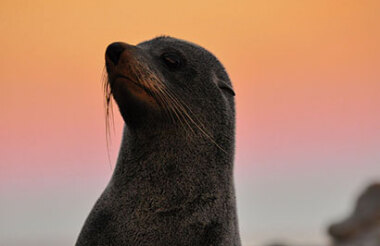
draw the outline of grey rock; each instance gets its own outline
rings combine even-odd
[[[359,197],[353,212],[349,217],[340,222],[333,224],[328,228],[328,232],[333,241],[332,246],[380,246],[380,183],[376,183],[369,186]]]

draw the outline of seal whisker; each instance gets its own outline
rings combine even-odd
[[[162,80],[157,80],[160,86],[157,87],[158,91],[162,92],[162,93],[167,99],[170,103],[168,104],[174,113],[182,127],[186,132],[187,134],[187,130],[186,129],[189,129],[190,130],[192,134],[189,135],[194,135],[195,133],[193,129],[189,124],[185,117],[179,104],[176,102],[175,97],[172,96],[168,90],[168,88],[163,84]],[[184,122],[188,127],[188,128],[185,127]]]
[[[106,135],[106,139],[107,157],[109,164],[109,165],[112,170],[110,152],[111,139],[110,122],[110,118],[112,119],[111,123],[114,133],[115,131],[114,117],[113,110],[112,97],[112,93],[108,79],[108,78],[105,71],[105,67],[104,66],[102,73],[102,78],[103,88],[105,96],[104,100],[105,114],[105,119]]]
[[[172,115],[173,112],[176,117],[176,118],[181,125],[183,129],[187,132],[184,122],[187,124],[186,120],[180,110],[173,101],[168,95],[166,91],[159,87],[158,86],[158,91],[162,94],[168,103],[168,108],[171,115]],[[194,133],[192,128],[189,126],[191,131]],[[175,120],[172,121],[175,122]]]
[[[198,130],[207,138],[221,150],[225,153],[227,153],[214,139],[201,122],[186,104],[181,101],[168,87],[168,95],[172,97],[173,101],[178,105],[181,110],[191,123],[193,123]],[[192,118],[189,113],[190,113],[194,116]]]
[[[169,96],[176,106],[181,114],[185,119],[185,121],[189,127],[191,131],[195,134],[194,130],[188,122],[189,121],[193,123],[198,129],[200,127],[193,121],[193,120],[183,105],[183,103],[172,93],[169,92],[171,91],[167,91],[167,92]],[[186,121],[186,119],[187,117],[188,121]],[[200,129],[202,133],[202,129]]]
[[[138,79],[143,85],[144,87],[149,89],[154,94],[162,96],[162,99],[165,100],[163,104],[166,111],[168,111],[170,116],[174,122],[173,114],[181,125],[183,129],[187,132],[186,127],[183,126],[185,122],[194,135],[194,131],[188,123],[186,119],[181,112],[181,108],[176,105],[175,100],[173,100],[165,89],[166,87],[160,78],[157,77],[156,73],[152,72],[151,68],[144,66],[143,67],[139,61],[137,61],[132,69],[133,69],[134,73]],[[148,80],[152,83],[147,83]]]
[[[166,96],[160,91],[158,91],[153,94],[157,96],[157,101],[158,101],[160,106],[164,109],[165,115],[169,120],[170,118],[171,122],[175,122],[175,118],[174,118],[172,110],[170,108],[170,103]]]
[[[153,76],[151,76],[150,70],[145,68],[144,70],[145,74],[140,71],[142,68],[139,67],[140,63],[136,61],[135,65],[136,65],[133,69],[133,71],[137,78],[137,83],[141,83],[143,87],[147,89],[150,93],[149,94],[157,101],[158,105],[162,107],[164,109],[165,115],[169,118],[174,122],[174,119],[172,114],[172,110],[169,109],[168,105],[170,105],[168,102],[167,96],[163,93],[162,92],[158,86],[159,91],[155,89],[158,89],[152,86],[153,85],[158,83],[162,83],[162,82]],[[146,81],[150,81],[152,83],[147,83]],[[146,76],[147,73],[150,76]]]

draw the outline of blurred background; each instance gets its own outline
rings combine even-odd
[[[105,47],[111,42],[122,41],[134,44],[164,34],[194,42],[213,52],[225,66],[234,84],[237,104],[237,135],[235,165],[235,178],[240,228],[243,245],[251,246],[262,245],[274,241],[287,241],[297,244],[322,245],[327,243],[326,226],[346,216],[352,209],[355,197],[370,183],[380,178],[380,1],[335,1],[325,0],[311,1],[281,0],[259,1],[115,1],[87,1],[1,0],[0,6],[0,246],[40,245],[73,245],[87,215],[111,176],[118,151],[123,123],[115,106],[115,130],[112,134],[109,162],[107,154],[102,85]]]

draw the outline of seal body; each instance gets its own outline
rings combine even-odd
[[[235,246],[240,245],[233,178],[234,137],[235,119],[234,94],[230,80],[222,65],[211,53],[197,45],[181,40],[169,37],[159,37],[134,46],[119,42],[111,44],[106,50],[106,65],[108,76],[107,88],[109,88],[108,101],[112,95],[117,103],[125,125],[120,151],[112,178],[90,213],[77,240],[76,246],[171,245],[212,245]]]

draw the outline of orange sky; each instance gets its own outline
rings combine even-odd
[[[377,10],[379,6],[378,1],[242,1],[233,2],[207,1],[199,4],[195,1],[189,2],[153,1],[149,3],[117,1],[113,2],[81,1],[1,1],[1,32],[5,38],[0,39],[1,54],[0,63],[2,114],[5,119],[0,126],[30,132],[29,128],[37,128],[48,121],[50,125],[59,124],[68,117],[76,119],[75,123],[87,124],[87,118],[81,118],[95,100],[99,103],[99,82],[103,65],[103,53],[107,44],[116,40],[123,40],[134,44],[161,34],[168,34],[193,41],[210,49],[222,60],[234,81],[238,96],[238,113],[241,118],[241,132],[250,132],[251,124],[261,124],[253,116],[262,117],[263,127],[272,127],[266,123],[278,121],[280,116],[286,118],[287,124],[294,126],[324,122],[332,127],[341,128],[340,119],[362,118],[366,121],[379,121],[378,116],[371,116],[377,110],[373,100],[378,95],[379,85],[378,79],[380,31]],[[311,108],[317,108],[313,115],[307,115],[304,123],[302,117]],[[245,134],[247,142],[252,135]],[[28,120],[28,128],[22,125]]]

